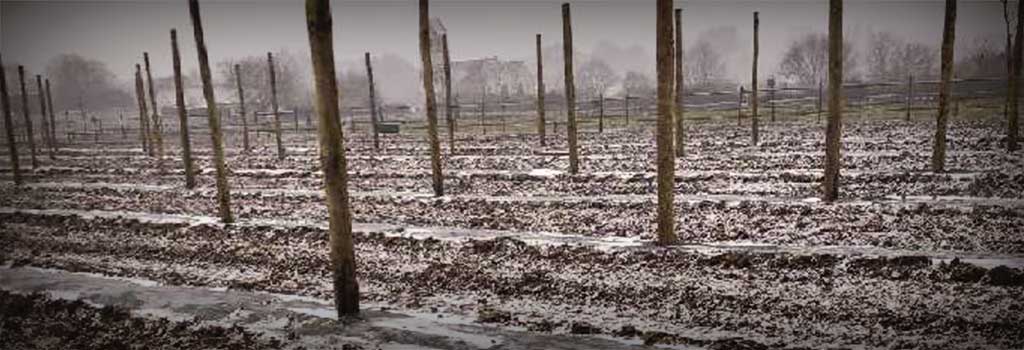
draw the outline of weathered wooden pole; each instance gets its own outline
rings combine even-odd
[[[181,68],[181,61],[176,32],[174,28],[170,32],[172,47],[172,55],[175,90],[176,109],[178,114],[183,163],[185,175],[185,188],[190,189],[194,188],[196,184],[194,166],[192,157],[189,132],[188,115],[185,104]],[[238,65],[236,65],[236,75]],[[243,121],[245,120],[243,111]]]
[[[213,149],[216,174],[217,195],[221,220],[225,223],[230,223],[234,221],[230,205],[230,191],[227,179],[228,171],[225,163],[220,116],[214,93],[214,87],[212,83],[207,50],[205,45],[200,10],[198,0],[189,0],[190,15],[193,26],[204,96],[206,101],[208,121]]]
[[[480,123],[481,130],[483,135],[486,135],[487,131],[486,130],[485,118],[486,110],[486,82],[483,81],[481,91],[481,99],[479,115]]]
[[[823,200],[828,202],[835,201],[839,197],[840,150],[842,118],[842,108],[841,103],[843,72],[843,19],[843,7],[842,0],[830,0],[829,23],[829,39],[828,43],[829,53],[828,61],[829,87],[829,113],[826,130],[826,153],[823,192]]]
[[[954,45],[957,4],[956,0],[946,0],[943,40],[941,51],[941,76],[939,96],[939,109],[937,115],[932,160],[932,172],[941,172],[945,171],[946,135],[952,86]]]
[[[373,72],[370,54],[368,51],[364,54],[369,86],[369,103],[371,123],[371,131],[373,134],[373,146],[375,150],[379,150],[380,145],[379,141],[378,120],[375,91],[375,85],[373,76]]]
[[[419,0],[419,42],[422,67],[423,87],[424,85],[428,137],[431,153],[431,163],[434,195],[438,197],[443,196],[443,176],[441,167],[440,146],[438,134],[436,102],[433,80],[433,66],[431,54],[429,0]]]
[[[18,69],[21,95],[23,115],[25,120],[26,138],[29,145],[32,169],[36,169],[38,166],[37,154],[35,145],[32,121],[30,115],[30,111],[26,87],[24,77],[24,67],[19,64]]]
[[[536,34],[536,45],[537,67],[537,114],[538,118],[537,123],[537,131],[540,136],[541,147],[546,147],[546,143],[545,100],[545,90],[543,78],[543,63],[541,42],[542,38],[542,34]]]
[[[672,0],[658,0],[656,6],[657,15],[656,20],[656,56],[658,109],[656,137],[657,157],[657,178],[658,198],[657,221],[657,245],[669,245],[677,242],[677,238],[674,228],[675,223],[674,204],[674,162],[673,131],[675,102],[673,85],[674,75],[673,28],[673,9]]]
[[[155,90],[150,67],[150,62],[148,52],[144,52],[144,60],[146,71],[146,79],[148,82],[148,91],[152,108],[152,116],[151,120],[152,124],[151,130],[152,134],[151,140],[155,143],[157,161],[160,166],[164,157],[164,149],[162,137],[162,123],[158,105],[155,96]]]
[[[140,65],[136,63],[136,74],[135,78],[136,92],[139,114],[139,126],[140,140],[142,144],[143,150],[145,154],[152,156],[152,146],[150,148],[148,126],[148,117],[147,106],[145,102],[144,91]]]
[[[2,104],[6,135],[7,137],[8,150],[12,169],[13,180],[16,185],[20,185],[23,183],[19,163],[17,147],[17,142],[15,137],[14,126],[12,118],[11,105],[8,90],[5,70],[3,69],[2,58],[0,58],[0,97]]]
[[[55,113],[52,101],[52,97],[49,80],[47,77],[44,81],[47,104],[49,114],[50,124],[50,130],[49,130],[51,141],[52,143],[51,145],[56,151],[57,145],[56,128]]]
[[[599,133],[603,133],[604,127],[604,97],[602,92],[601,94],[600,92],[598,101],[599,113]]]
[[[1007,148],[1008,152],[1013,152],[1019,149],[1018,141],[1019,123],[1019,97],[1020,83],[1024,62],[1024,29],[1024,6],[1018,5],[1016,29],[1012,51],[1011,72],[1009,79],[1008,99],[1009,103],[1007,107],[1008,120],[1007,143]]]
[[[674,144],[676,157],[684,157],[684,141],[685,137],[684,120],[683,91],[684,84],[683,77],[683,54],[682,27],[681,17],[682,13],[682,9],[675,9],[674,13],[675,27],[674,54],[675,68],[675,77],[674,81],[675,93],[675,140]]]
[[[53,146],[53,141],[50,137],[49,129],[50,131],[49,122],[47,116],[47,108],[45,96],[45,92],[43,88],[42,78],[41,75],[36,75],[37,89],[40,107],[43,131],[42,134],[44,143],[48,151],[48,155],[51,160],[55,159],[54,147]]]
[[[759,45],[759,14],[756,10],[753,14],[754,26],[753,44],[752,77],[751,90],[752,96],[750,100],[751,102],[752,124],[752,145],[756,146],[759,142],[758,92],[758,79],[757,75],[758,67]]]
[[[817,123],[820,124],[821,122],[821,115],[823,111],[823,82],[819,77],[818,86],[818,90],[817,119]]]
[[[240,64],[234,64],[234,70],[239,101],[239,111],[243,127],[243,149],[247,152],[250,148],[249,132],[245,102],[244,91],[241,79],[240,68]]]
[[[352,233],[352,215],[350,211],[347,187],[347,168],[343,133],[339,115],[339,95],[334,67],[332,23],[329,0],[306,0],[307,25],[314,75],[316,99],[316,109],[318,116],[318,136],[321,152],[320,159],[325,178],[324,184],[329,215],[329,240],[332,269],[335,305],[339,317],[359,314],[359,286],[356,277],[356,264]]]
[[[451,85],[451,69],[448,45],[447,34],[442,35],[443,58],[445,93],[445,102],[446,120],[448,131],[449,154],[454,154],[455,150],[454,124],[452,106]]]
[[[745,89],[742,85],[739,88],[738,100],[737,109],[737,125],[740,126],[742,125],[742,112],[743,96],[745,93]]]
[[[913,75],[908,75],[907,94],[906,102],[906,106],[905,121],[909,122],[911,121],[911,117],[912,103],[914,98],[913,93]]]
[[[563,37],[565,91],[567,118],[567,124],[566,128],[568,136],[569,158],[569,174],[577,174],[579,170],[579,161],[577,135],[576,114],[576,94],[574,80],[573,55],[572,29],[570,7],[569,3],[562,3]]]
[[[282,134],[278,103],[277,98],[276,79],[275,68],[272,53],[268,52],[267,56],[271,93],[271,105],[274,118],[274,129],[279,159],[285,159],[285,150],[282,139]]]
[[[630,96],[627,91],[627,93],[623,101],[624,101],[624,108],[625,126],[628,127],[629,125],[629,111],[630,113],[629,104]]]

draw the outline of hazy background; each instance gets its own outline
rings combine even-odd
[[[106,63],[118,81],[128,85],[144,51],[150,52],[155,77],[171,75],[169,29],[178,28],[185,74],[198,69],[186,0],[82,1],[0,1],[0,45],[6,65],[22,64],[31,72],[44,72],[49,61],[60,54],[73,53]],[[684,42],[689,43],[704,35],[721,54],[726,78],[741,81],[749,80],[753,11],[760,11],[761,28],[760,70],[766,77],[774,73],[788,45],[805,33],[827,32],[827,0],[756,1],[701,0],[675,2],[683,10]],[[560,47],[561,34],[560,1],[534,0],[431,0],[431,16],[440,18],[447,28],[453,61],[491,56],[523,60],[534,67],[534,33],[544,34],[544,46]],[[281,51],[296,53],[296,57],[309,57],[302,0],[210,0],[200,2],[211,63]],[[630,69],[654,76],[654,0],[589,0],[572,2],[575,49],[586,55],[602,56],[619,75]],[[417,2],[393,0],[357,1],[332,1],[335,25],[335,51],[339,72],[363,68],[362,53],[368,51],[379,57],[406,62],[418,70]],[[863,51],[872,32],[889,32],[902,40],[922,42],[935,47],[940,45],[944,5],[942,1],[918,1],[846,0],[843,30],[859,51]],[[1001,52],[1005,37],[1000,1],[960,1],[957,29],[957,55],[986,42]],[[404,71],[402,84],[419,78]],[[385,90],[388,86],[389,72],[381,72]],[[302,69],[308,69],[308,62],[301,60]],[[556,66],[545,70],[561,70]]]

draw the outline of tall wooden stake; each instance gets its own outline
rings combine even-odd
[[[275,68],[272,53],[268,52],[267,55],[269,76],[270,80],[271,96],[271,105],[274,118],[274,129],[279,159],[285,159],[285,150],[282,139],[282,134],[278,103],[277,98],[276,79]]]
[[[154,84],[151,73],[149,57],[148,52],[144,52],[144,60],[146,71],[146,79],[148,82],[148,91],[152,108],[152,116],[151,120],[152,124],[151,130],[152,134],[151,140],[155,143],[157,161],[158,166],[162,165],[162,161],[164,157],[164,149],[162,137],[162,123],[160,114],[155,96],[155,91]]]
[[[941,78],[939,96],[939,108],[937,116],[932,159],[932,172],[941,172],[945,171],[945,165],[947,120],[950,107],[950,99],[952,87],[954,43],[957,6],[956,0],[946,0],[944,28],[941,52]]]
[[[234,70],[239,101],[239,111],[243,127],[243,149],[247,152],[250,148],[249,132],[243,85],[242,84],[240,70],[240,64],[234,64]]]
[[[759,129],[758,106],[758,79],[757,75],[758,67],[759,45],[758,36],[759,38],[759,13],[755,11],[753,15],[754,23],[752,74],[751,92],[752,94],[751,100],[752,126],[752,145],[756,146],[759,142]]]
[[[428,130],[428,141],[430,145],[433,185],[434,194],[438,197],[443,196],[443,178],[440,155],[440,147],[437,129],[437,121],[436,100],[433,82],[433,65],[431,56],[429,0],[419,0],[419,42],[423,74],[423,82],[425,94],[426,113]]]
[[[183,163],[185,175],[185,186],[188,190],[194,188],[196,184],[194,166],[192,158],[189,132],[188,115],[185,104],[181,68],[181,61],[176,32],[174,28],[170,32],[172,47],[172,55],[175,90],[175,95],[176,107],[179,119],[179,125],[181,141]]]
[[[451,69],[448,45],[447,34],[443,34],[442,37],[443,57],[445,92],[445,103],[446,119],[448,131],[449,154],[454,154],[455,150],[454,124],[452,106],[451,85]]]
[[[912,104],[914,98],[913,83],[913,75],[908,75],[907,96],[906,102],[906,106],[905,121],[910,123],[911,119]]]
[[[658,198],[657,221],[657,244],[662,245],[674,244],[678,241],[674,228],[675,223],[674,204],[674,162],[673,131],[675,102],[673,85],[674,75],[673,28],[673,9],[672,0],[658,0],[656,6],[657,15],[656,20],[656,41],[657,47],[656,56],[658,84],[657,88],[658,102],[657,131],[656,129]]]
[[[378,116],[376,103],[375,88],[372,65],[371,61],[370,52],[365,52],[365,61],[369,85],[369,103],[371,122],[371,129],[373,136],[374,149],[379,150],[380,145],[379,141],[378,122]]]
[[[139,114],[139,126],[140,140],[142,144],[143,150],[145,154],[152,156],[152,147],[150,147],[149,138],[148,117],[147,106],[145,102],[145,95],[141,72],[141,66],[136,63],[136,74],[135,78],[136,92]]]
[[[562,3],[563,32],[564,68],[567,120],[567,126],[569,154],[569,174],[577,174],[579,170],[579,160],[577,136],[576,113],[576,96],[574,80],[572,31],[570,7],[570,3]]]
[[[542,34],[536,34],[536,45],[537,67],[537,114],[538,118],[537,123],[537,131],[540,137],[541,146],[546,148],[546,139],[545,104],[545,90],[543,78],[543,63],[541,42],[542,38]]]
[[[676,157],[684,157],[684,142],[685,136],[684,121],[683,90],[684,85],[683,76],[683,54],[682,27],[681,17],[682,13],[682,9],[675,9],[674,13],[675,27],[674,53],[675,71],[674,88],[675,86],[675,140],[674,145]]]
[[[55,159],[54,147],[53,146],[53,141],[50,136],[50,128],[47,116],[47,107],[41,75],[36,75],[37,89],[40,107],[43,131],[42,134],[45,145],[48,151],[48,155],[51,160]]]
[[[8,149],[12,169],[13,181],[17,186],[23,184],[19,163],[17,147],[17,143],[15,138],[14,125],[12,119],[11,105],[9,97],[6,77],[2,62],[2,58],[0,58],[0,99],[2,103],[4,122],[7,139]]]
[[[35,145],[32,121],[30,115],[30,111],[24,77],[24,67],[19,65],[18,68],[22,105],[24,120],[25,120],[26,136],[29,145],[32,169],[36,169],[38,166],[37,154]]]
[[[599,94],[598,104],[599,110],[599,133],[603,133],[604,127],[604,99],[603,92]]]
[[[333,50],[332,18],[330,10],[329,0],[306,0],[307,25],[314,75],[316,99],[316,109],[318,116],[318,136],[321,153],[320,157],[325,179],[324,185],[326,194],[329,216],[329,234],[330,258],[332,266],[335,306],[339,317],[359,314],[359,286],[356,277],[356,263],[352,235],[351,216],[347,186],[347,168],[343,133],[339,115],[339,102],[340,98],[336,80]]]
[[[49,80],[47,77],[44,82],[48,109],[50,122],[50,136],[53,148],[57,148],[56,126],[55,117],[55,113],[52,101],[52,97]]]
[[[1008,97],[1009,103],[1007,107],[1008,120],[1007,143],[1007,149],[1009,153],[1019,149],[1018,141],[1019,125],[1019,97],[1020,83],[1024,62],[1024,29],[1024,6],[1018,5],[1016,29],[1012,51],[1012,59],[1010,83],[1008,91]]]
[[[190,15],[193,26],[204,96],[206,101],[208,121],[214,155],[214,161],[216,172],[217,195],[219,206],[219,212],[222,222],[230,224],[234,221],[230,206],[230,191],[227,179],[227,168],[225,164],[220,116],[214,93],[214,87],[212,83],[207,50],[205,45],[200,10],[198,0],[189,0]]]
[[[838,199],[839,194],[840,156],[840,149],[842,118],[841,100],[843,75],[843,36],[842,32],[843,24],[843,7],[842,0],[830,0],[829,25],[829,72],[829,113],[826,130],[826,152],[824,182],[823,187],[824,196],[823,200],[830,202]]]

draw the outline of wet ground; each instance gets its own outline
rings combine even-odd
[[[212,174],[206,150],[199,147],[200,187],[185,191],[175,154],[159,165],[128,144],[100,148],[73,144],[28,176],[29,186],[13,187],[8,170],[0,175],[0,252],[2,289],[17,293],[47,292],[50,298],[88,301],[96,306],[114,305],[148,321],[165,316],[177,321],[218,314],[203,325],[240,328],[255,335],[252,345],[311,346],[466,349],[675,347],[729,349],[800,348],[1021,348],[1024,344],[1024,154],[1007,155],[998,145],[1003,126],[996,121],[956,121],[948,174],[925,171],[930,149],[927,122],[874,121],[845,127],[843,199],[830,205],[816,200],[823,146],[822,125],[799,122],[768,124],[762,146],[747,147],[745,130],[719,121],[695,126],[678,170],[676,207],[683,246],[664,248],[651,246],[654,207],[653,148],[648,131],[635,130],[583,135],[583,174],[567,176],[559,138],[549,148],[538,148],[532,136],[460,137],[458,154],[446,157],[448,196],[432,199],[424,142],[414,137],[387,138],[382,152],[357,139],[349,144],[359,277],[366,312],[362,321],[347,323],[331,319],[324,208],[315,149],[292,138],[287,159],[279,162],[268,147],[245,154],[229,148],[233,206],[240,222],[227,226],[217,223]],[[37,305],[56,302],[31,300],[17,303]]]

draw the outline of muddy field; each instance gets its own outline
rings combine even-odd
[[[926,172],[931,150],[932,121],[855,120],[844,125],[842,200],[829,204],[818,201],[824,145],[823,125],[807,121],[768,123],[758,147],[748,147],[748,128],[731,121],[703,121],[690,125],[686,157],[677,163],[676,208],[682,246],[661,249],[652,245],[655,198],[653,134],[646,128],[582,134],[582,174],[570,176],[561,136],[542,149],[535,135],[458,135],[456,153],[445,155],[446,197],[431,197],[427,146],[420,136],[388,136],[378,152],[364,135],[347,135],[359,276],[366,317],[354,323],[331,320],[329,305],[317,304],[325,312],[301,313],[304,333],[267,321],[241,322],[227,315],[245,307],[225,301],[220,317],[200,317],[185,305],[174,308],[122,298],[100,298],[88,285],[122,277],[125,293],[156,293],[155,288],[200,289],[228,300],[259,292],[325,302],[330,295],[326,225],[319,161],[310,135],[288,135],[288,158],[279,161],[270,142],[243,153],[236,133],[228,138],[233,207],[240,222],[227,226],[218,223],[208,140],[197,139],[199,187],[186,191],[176,145],[161,164],[127,141],[93,144],[90,140],[63,145],[54,161],[43,156],[23,187],[13,186],[7,154],[0,158],[0,261],[0,279],[10,286],[2,306],[1,327],[69,327],[59,319],[64,313],[91,320],[91,327],[117,328],[117,321],[138,324],[123,332],[97,330],[139,345],[160,341],[145,332],[180,335],[185,343],[210,332],[240,348],[300,347],[461,349],[691,347],[718,349],[835,348],[999,349],[1024,347],[1024,164],[1024,153],[1008,155],[1001,147],[1004,127],[999,119],[952,120],[946,174]],[[398,322],[394,315],[424,315],[431,320],[466,320],[456,326]],[[153,309],[171,308],[186,320],[160,321]],[[51,283],[26,275],[43,268]],[[322,335],[333,331],[346,336],[325,343]],[[0,340],[30,336],[6,331]],[[13,319],[13,309],[33,316]]]

